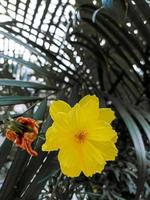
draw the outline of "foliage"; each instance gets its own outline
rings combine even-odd
[[[38,153],[38,157],[31,157],[25,152],[15,147],[12,143],[5,139],[0,148],[0,160],[1,174],[5,174],[5,179],[1,186],[0,199],[7,200],[23,200],[50,199],[50,194],[52,194],[51,199],[71,199],[75,195],[77,199],[108,200],[126,200],[141,199],[148,200],[150,196],[150,185],[149,172],[150,154],[149,150],[150,138],[150,62],[149,35],[150,31],[149,22],[150,18],[149,13],[150,9],[148,5],[144,0],[139,1],[123,0],[114,0],[111,8],[102,8],[100,1],[77,1],[75,7],[68,1],[57,2],[55,6],[50,0],[44,1],[38,0],[32,12],[32,19],[27,21],[28,11],[30,7],[30,0],[26,0],[24,5],[23,22],[18,16],[21,1],[17,1],[14,7],[17,15],[12,15],[6,1],[2,5],[6,15],[11,17],[11,21],[0,24],[0,31],[1,37],[8,45],[8,41],[13,41],[14,48],[1,49],[0,58],[2,58],[0,68],[0,90],[1,94],[0,101],[0,120],[3,136],[5,132],[4,130],[3,120],[9,117],[27,116],[42,121],[38,139],[35,143],[34,147]],[[111,107],[115,112],[118,119],[111,124],[118,133],[119,139],[117,144],[119,151],[119,155],[115,162],[110,162],[106,167],[102,174],[97,174],[90,178],[81,175],[80,177],[72,179],[68,178],[61,174],[56,157],[57,152],[45,153],[41,151],[41,146],[44,142],[45,132],[52,122],[48,113],[48,106],[53,99],[63,99],[67,101],[72,105],[86,94],[96,94],[101,100],[102,107]],[[25,105],[25,110],[18,113],[16,109],[19,103]],[[35,27],[36,15],[40,12],[40,24]],[[61,14],[56,18],[56,12],[61,10]],[[43,4],[43,13],[39,10]],[[46,25],[47,29],[43,29],[42,25]],[[53,7],[53,12],[48,11]],[[17,53],[17,45],[20,49]],[[57,29],[62,33],[58,34]],[[34,28],[34,35],[32,28]]]

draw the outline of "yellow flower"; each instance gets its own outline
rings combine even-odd
[[[47,130],[46,135],[46,141],[42,148],[43,151],[51,151],[59,149],[58,158],[62,172],[66,175],[72,177],[78,177],[82,171],[86,176],[92,176],[94,173],[101,172],[104,168],[106,161],[114,160],[118,152],[114,144],[117,139],[117,134],[112,128],[110,124],[115,118],[114,112],[109,108],[103,108],[99,109],[99,99],[94,95],[87,95],[78,102],[75,106],[71,108],[66,102],[60,100],[54,101],[50,107],[50,114],[54,122],[51,127]]]

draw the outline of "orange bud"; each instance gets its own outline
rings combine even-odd
[[[34,119],[30,118],[23,117],[18,117],[15,122],[14,120],[13,127],[13,128],[11,129],[11,126],[10,127],[10,128],[6,130],[6,138],[15,143],[16,145],[24,150],[26,150],[29,154],[33,156],[37,156],[37,152],[33,150],[31,145],[36,139],[37,138],[39,125],[38,124]],[[14,128],[16,128],[17,131],[19,128],[19,132],[12,130]],[[14,127],[14,125],[17,126],[15,127]],[[16,122],[18,123],[15,123]]]
[[[14,142],[16,139],[17,138],[17,134],[13,131],[9,129],[7,129],[6,132],[6,138],[9,139],[9,140]]]

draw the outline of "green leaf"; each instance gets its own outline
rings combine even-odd
[[[127,16],[128,6],[128,1],[126,0],[118,0],[116,1],[114,0],[112,4],[112,5],[107,8],[107,7],[101,10],[100,12],[109,14],[111,17],[112,18],[117,22],[121,24],[123,24],[125,21],[125,17]]]
[[[20,149],[19,148],[15,154],[15,156],[10,168],[7,173],[7,175],[2,186],[0,194],[0,199],[6,200],[10,200],[14,199],[13,197],[15,184],[19,177],[20,176],[21,176],[23,169],[24,171],[25,165],[28,162],[29,156],[26,152]]]
[[[0,34],[1,34],[10,39],[23,46],[30,51],[35,54],[41,57],[45,58],[45,56],[44,56],[38,51],[34,48],[28,44],[26,44],[26,43],[21,41],[21,40],[14,36],[10,33],[8,31],[8,33],[1,30],[0,29]],[[4,25],[6,25],[5,23]]]
[[[44,100],[40,102],[36,111],[33,115],[33,117],[35,120],[39,120],[44,121],[44,118],[46,114],[47,106],[47,99],[45,98]],[[35,148],[39,149],[43,143],[44,140],[42,139],[41,141],[41,138],[45,137],[43,135],[43,131],[42,133],[41,126],[44,124],[42,123],[40,124],[39,133],[41,135],[38,135],[38,139],[36,141]],[[45,135],[45,132],[44,133]]]
[[[5,106],[18,104],[22,104],[24,103],[36,101],[42,99],[41,97],[31,96],[1,96],[0,99],[0,106]]]
[[[52,177],[58,171],[59,167],[58,161],[57,161],[56,157],[57,153],[56,152],[52,152],[48,154],[46,159],[42,163],[38,171],[35,172],[37,173],[32,175],[34,175],[34,180],[30,183],[30,187],[27,187],[25,191],[22,196],[22,200],[30,199],[30,197],[32,197],[31,199],[37,199],[38,196],[42,189],[46,183],[47,180],[46,179],[44,180],[44,179],[46,176],[51,174]],[[42,182],[39,181],[43,180]],[[27,184],[26,186],[28,186]],[[34,163],[33,164],[34,166]]]
[[[138,174],[137,187],[136,196],[135,200],[138,200],[142,192],[143,192],[146,175],[146,164],[147,166],[146,157],[146,153],[145,148],[142,137],[141,138],[141,133],[137,125],[131,116],[123,105],[119,101],[112,97],[109,98],[112,100],[113,104],[118,112],[122,118],[126,126],[127,127],[131,137],[134,145],[137,158],[138,162]]]
[[[137,120],[143,129],[150,143],[150,126],[144,118],[140,113],[140,111],[139,113],[136,107],[135,108],[133,107],[128,107],[128,108],[131,113],[135,118],[136,120],[137,118]]]
[[[36,111],[33,115],[33,118],[36,120],[43,120],[46,112],[47,106],[47,99],[46,98],[42,101],[41,102]]]
[[[17,58],[6,55],[5,55],[2,53],[0,53],[0,58],[4,58],[12,60],[17,62],[18,63],[19,63],[31,69],[37,73],[38,75],[44,77],[44,78],[49,76],[49,75],[48,71],[44,68],[43,67],[39,67],[39,66],[30,62],[25,61],[21,58]]]
[[[36,83],[32,82],[24,81],[9,79],[0,79],[0,85],[5,86],[13,86],[17,87],[32,88],[36,89],[51,90],[56,90],[56,88],[53,88],[47,85]]]
[[[7,157],[11,150],[12,146],[12,142],[8,141],[10,140],[5,139],[0,148],[0,170],[1,168],[7,159]]]
[[[140,112],[146,120],[150,123],[150,113],[149,113],[144,110],[140,110]]]

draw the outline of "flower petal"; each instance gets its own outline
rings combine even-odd
[[[51,151],[55,150],[54,151],[59,149],[60,147],[60,139],[61,135],[57,132],[55,128],[53,126],[49,128],[48,129],[46,133],[46,141],[42,146],[42,151]]]
[[[53,124],[53,126],[58,130],[56,131],[60,132],[62,137],[66,137],[72,135],[73,133],[73,129],[72,124],[74,124],[74,122],[70,121],[69,122],[69,117],[68,117],[69,115],[64,114],[66,113],[58,113],[56,119]],[[70,113],[72,110],[68,113],[70,114]]]
[[[67,146],[67,147],[60,150],[58,155],[58,159],[60,163],[60,167],[63,173],[64,174],[70,177],[76,177],[80,175],[81,171],[81,166],[79,158],[80,156],[77,150],[71,145]]]
[[[110,109],[112,108],[101,108],[99,114],[100,112],[100,119],[107,122],[107,123],[111,123],[116,117],[115,118],[115,113]]]
[[[116,147],[113,143],[114,142],[109,141],[111,142],[98,142],[92,141],[92,143],[95,147],[95,148],[99,149],[99,150],[105,161],[115,160],[115,156],[116,157],[118,153],[118,149]]]
[[[83,173],[87,176],[91,176],[96,173],[99,172],[101,172],[104,168],[105,164],[106,164],[102,156],[100,151],[93,146],[89,141],[87,144],[86,143],[82,149],[82,169]]]
[[[79,114],[81,119],[82,119],[83,124],[84,122],[87,123],[90,121],[94,121],[98,119],[99,115],[99,99],[94,95],[92,96],[88,95],[81,100],[80,101],[78,105],[80,106],[80,109],[78,109],[80,114]]]
[[[71,110],[68,114],[68,121],[71,128],[70,130],[71,130],[73,134],[74,134],[80,130],[82,130],[85,124],[84,121],[84,119],[81,113],[81,109],[79,105],[80,104],[76,104]]]
[[[61,100],[57,100],[59,101],[55,101],[51,104],[50,109],[50,114],[53,120],[55,120],[57,116],[58,113],[68,113],[69,112],[71,108],[70,105],[65,102]]]
[[[118,137],[116,133],[112,128],[106,127],[102,127],[97,129],[90,131],[92,132],[89,132],[88,136],[88,140],[93,141],[98,141],[96,142],[100,141],[98,142],[107,141],[111,141],[116,142]]]
[[[91,102],[96,103],[99,107],[99,99],[94,95],[86,95],[86,96],[82,98],[79,102],[79,104],[81,107],[86,105],[89,101],[93,101]]]
[[[88,122],[87,124],[86,122],[86,129],[89,131],[87,132],[92,132],[98,129],[105,128],[112,128],[110,124],[104,121],[102,121],[98,119],[99,120],[94,120],[93,122],[93,120]]]

